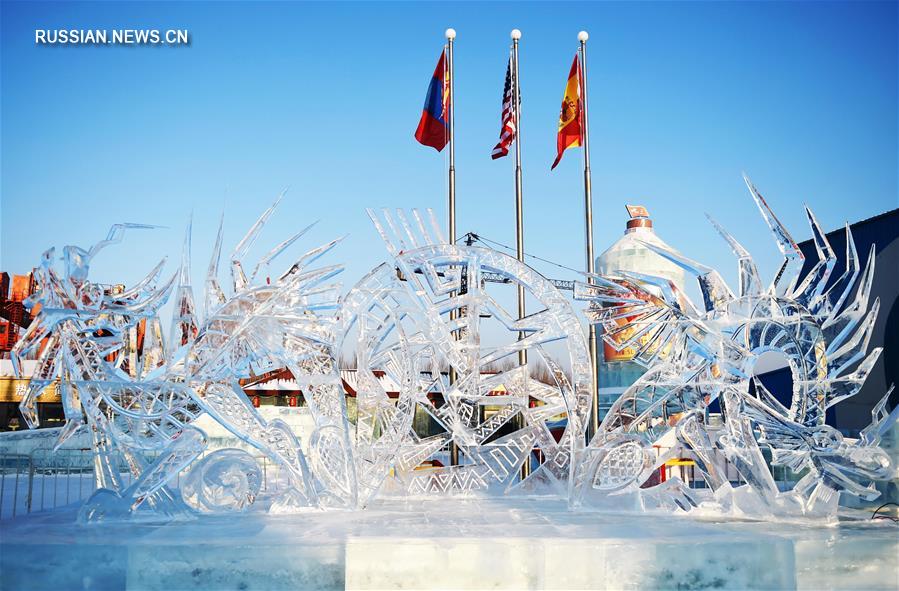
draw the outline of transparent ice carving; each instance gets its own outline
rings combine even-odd
[[[740,290],[735,295],[716,271],[663,247],[646,243],[646,247],[696,276],[703,299],[701,309],[667,280],[622,271],[613,277],[600,278],[598,286],[578,284],[575,298],[590,301],[588,316],[605,329],[605,339],[614,348],[635,347],[636,360],[649,368],[614,404],[579,461],[571,501],[576,505],[641,509],[691,509],[702,504],[705,508],[755,517],[835,517],[839,492],[873,500],[878,494],[871,482],[892,477],[896,467],[870,434],[886,430],[885,423],[897,420],[883,411],[886,399],[879,405],[874,422],[861,439],[852,441],[824,423],[826,409],[858,393],[882,349],[867,350],[880,301],[868,306],[875,258],[873,248],[862,273],[848,225],[847,229],[847,272],[827,287],[837,258],[810,209],[806,210],[819,260],[804,277],[797,276],[804,259],[795,242],[747,177],[746,183],[786,260],[771,285],[764,289],[750,254],[713,219],[712,223],[738,258]],[[790,408],[783,406],[760,382],[750,394],[750,380],[759,357],[772,350],[785,356],[794,381]],[[710,499],[676,479],[650,486],[649,480],[669,459],[691,458],[713,494]],[[788,491],[780,491],[761,449],[771,449],[771,464],[806,474]],[[722,405],[724,429],[712,430],[706,420],[708,406],[717,399]],[[733,489],[727,478],[725,460],[735,467],[746,484]]]
[[[313,263],[337,244],[337,240],[307,252],[278,277],[268,276],[268,264],[306,231],[279,244],[262,259],[248,279],[241,261],[278,202],[265,212],[238,245],[231,257],[231,295],[227,296],[217,280],[222,237],[220,228],[206,282],[206,319],[201,323],[195,307],[190,275],[191,230],[187,227],[180,271],[160,286],[163,262],[131,289],[115,290],[89,282],[89,262],[102,248],[120,241],[126,229],[149,227],[131,224],[115,225],[105,240],[88,250],[71,246],[64,248],[62,272],[54,266],[54,250],[46,251],[36,275],[38,290],[26,304],[40,309],[34,322],[12,352],[14,368],[21,372],[20,359],[45,344],[21,407],[31,428],[37,425],[35,401],[44,389],[57,379],[67,420],[57,446],[83,427],[90,430],[95,454],[96,492],[80,511],[85,521],[125,517],[144,505],[160,515],[177,515],[187,509],[170,485],[174,477],[188,468],[205,448],[205,434],[190,424],[204,411],[283,468],[290,483],[275,505],[279,510],[308,506],[355,505],[356,490],[344,401],[333,353],[333,331],[340,288],[329,281],[341,270],[340,266],[314,267]],[[314,476],[294,434],[281,420],[265,421],[250,404],[237,381],[273,368],[289,368],[306,395],[317,429],[311,436],[310,452],[321,477]],[[194,467],[200,471],[187,479],[193,507],[203,510],[241,509],[254,500],[259,489],[244,452],[213,453]],[[168,344],[163,342],[158,312],[174,289],[176,301]],[[246,475],[239,487],[232,478],[239,470]],[[131,475],[123,480],[123,469]]]
[[[389,476],[385,490],[406,495],[459,494],[498,488],[510,493],[540,490],[564,495],[568,485],[572,448],[580,448],[590,407],[590,361],[583,330],[569,302],[541,275],[515,259],[490,249],[447,244],[431,212],[381,212],[368,211],[393,260],[373,270],[345,297],[341,314],[346,343],[355,351],[358,377],[355,449],[361,502],[369,501]],[[488,288],[488,281],[523,286],[534,303],[526,318],[510,312]],[[519,353],[527,352],[532,366],[542,366],[548,379],[539,382],[520,361]],[[416,415],[435,426],[436,433],[420,433],[413,426]],[[391,399],[382,384],[386,381],[398,387],[398,399]],[[491,345],[483,339],[487,324],[493,325]],[[523,481],[519,476],[524,463],[533,469]],[[550,427],[554,422],[561,429],[557,440]],[[450,465],[454,446],[459,463]],[[556,360],[563,357],[570,373]]]
[[[253,504],[260,491],[263,479],[263,473],[255,459],[245,451],[236,449],[223,449],[213,452],[196,463],[185,478],[181,486],[182,495],[186,503],[198,511],[212,513],[241,511]]]
[[[34,275],[39,289],[26,303],[36,317],[12,352],[13,367],[20,376],[25,355],[37,355],[37,364],[20,407],[29,428],[37,426],[36,400],[56,381],[66,418],[57,446],[82,429],[91,433],[97,490],[79,512],[83,522],[133,518],[137,510],[154,518],[266,508],[276,513],[311,508],[362,508],[379,496],[482,494],[557,495],[576,507],[645,511],[696,511],[761,518],[834,518],[840,493],[875,499],[874,481],[892,478],[897,466],[878,443],[899,419],[899,411],[886,412],[887,396],[873,409],[871,425],[853,440],[825,424],[826,409],[856,395],[879,357],[880,348],[867,351],[880,301],[870,301],[875,261],[873,248],[863,268],[847,225],[846,272],[834,280],[835,255],[811,210],[806,210],[819,261],[800,278],[804,256],[748,177],[748,187],[785,260],[772,282],[765,286],[749,252],[713,219],[712,224],[738,259],[739,289],[732,291],[717,271],[656,244],[645,246],[696,277],[703,302],[697,306],[669,280],[625,270],[575,285],[575,299],[588,301],[587,319],[603,326],[605,339],[614,349],[631,348],[648,371],[619,398],[587,445],[585,434],[590,413],[592,373],[585,332],[569,301],[544,277],[518,260],[488,248],[448,244],[431,212],[368,211],[391,259],[371,271],[344,295],[334,279],[342,267],[318,263],[340,240],[313,248],[275,275],[270,268],[311,226],[275,245],[251,269],[244,261],[282,197],[263,213],[230,254],[227,287],[219,275],[224,226],[221,220],[204,283],[203,314],[197,309],[190,272],[191,224],[187,228],[179,271],[164,280],[164,259],[130,289],[95,284],[89,279],[92,257],[144,225],[118,224],[91,249],[46,250]],[[240,381],[286,370],[293,376],[314,421],[305,445],[284,421],[265,419],[248,400]],[[263,504],[259,460],[245,450],[227,449],[205,455],[206,435],[193,424],[205,412],[278,469],[281,481]],[[793,391],[788,407],[751,378],[762,354],[781,353],[792,373]],[[696,491],[678,478],[653,481],[660,468],[675,458],[692,461],[708,488]],[[355,408],[349,410],[337,362],[342,353],[356,357]],[[802,475],[787,491],[773,479],[769,463]],[[175,306],[166,341],[158,311],[173,293]],[[527,293],[528,313],[510,312],[517,286]],[[707,409],[716,400],[722,408],[721,428],[711,426]],[[733,469],[745,484],[732,485]]]

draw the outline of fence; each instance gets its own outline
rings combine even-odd
[[[94,453],[88,448],[54,450],[40,447],[29,454],[0,454],[0,520],[8,519],[30,513],[50,510],[86,500],[95,491],[94,464]],[[287,479],[280,465],[261,455],[254,455],[261,468],[263,478],[260,494],[274,494],[286,487]],[[119,475],[124,486],[130,485],[133,479],[131,472],[125,469],[125,462],[119,461]],[[169,484],[174,488],[179,489],[183,473],[179,473]],[[153,461],[155,457],[147,456],[147,461]],[[206,450],[200,458],[211,452]]]

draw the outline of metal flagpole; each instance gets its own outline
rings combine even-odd
[[[448,231],[450,244],[455,244],[456,238],[455,199],[455,153],[454,130],[454,63],[453,56],[454,40],[456,36],[456,31],[449,27],[444,34],[448,40],[447,51],[447,67],[449,75],[448,119],[449,127],[449,164],[448,179],[449,183],[448,198]]]
[[[453,51],[456,32],[453,28],[448,28],[445,33],[447,41],[447,68],[449,75],[448,111],[449,137],[448,197],[448,238],[451,245],[456,243],[455,196],[455,152],[454,129],[454,70]],[[450,447],[450,465],[459,465],[459,449],[454,440]],[[457,378],[455,367],[449,366],[449,383],[453,384]],[[455,319],[456,313],[451,311],[451,319]]]
[[[589,37],[585,30],[578,33],[580,60],[580,70],[582,110],[582,123],[584,171],[585,221],[586,247],[586,269],[588,274],[588,283],[593,285],[594,281],[591,275],[595,272],[595,264],[593,252],[593,226],[592,185],[590,164],[587,85],[586,43]],[[589,332],[589,344],[591,363],[593,368],[592,395],[593,400],[589,433],[591,438],[599,429],[598,365],[597,336],[597,326],[591,326]]]
[[[519,77],[519,41],[521,37],[521,30],[513,29],[510,34],[513,41],[512,60],[512,85],[513,89],[512,104],[515,126],[515,187],[516,209],[516,242],[517,258],[520,262],[524,263],[523,211],[522,188],[520,94]],[[519,284],[517,288],[518,308],[518,315],[521,319],[526,315],[524,286]],[[521,349],[518,355],[520,366],[527,366],[527,350]],[[521,477],[525,478],[529,473],[529,455],[522,467]],[[518,428],[524,428],[524,415],[518,415]],[[519,340],[525,338],[525,333],[519,332]]]
[[[512,64],[512,86],[513,90],[512,107],[514,113],[515,129],[515,188],[516,210],[516,242],[517,258],[520,262],[524,262],[523,213],[522,190],[521,143],[520,91],[519,84],[519,41],[521,37],[521,30],[515,29],[510,33],[513,41]],[[525,316],[525,297],[524,286],[518,285],[518,313],[520,319]],[[523,350],[519,352],[519,365],[527,365],[527,352]],[[524,338],[524,333],[519,333],[519,339]]]

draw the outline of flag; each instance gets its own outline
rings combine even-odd
[[[512,57],[510,56],[506,72],[502,103],[500,141],[494,148],[492,154],[492,159],[497,159],[506,156],[509,152],[509,148],[516,137],[517,118],[517,112],[512,109],[513,100],[512,69]]]
[[[557,147],[557,156],[550,169],[554,169],[560,161],[566,149],[581,146],[582,130],[582,105],[580,97],[581,80],[578,57],[576,53],[568,78],[562,102],[558,126]]]
[[[416,140],[423,145],[434,147],[439,152],[446,146],[449,140],[449,88],[450,84],[449,75],[445,62],[446,50],[444,50],[440,57],[430,83],[419,123],[415,133]]]

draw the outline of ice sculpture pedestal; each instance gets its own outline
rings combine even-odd
[[[246,515],[161,525],[119,524],[76,526],[73,511],[40,514],[4,522],[0,546],[0,566],[4,588],[155,589],[207,588],[245,590],[297,588],[513,588],[670,589],[674,588],[855,589],[895,588],[898,578],[896,525],[886,522],[844,522],[833,528],[757,523],[704,523],[686,517],[630,516],[569,512],[561,502],[548,500],[480,499],[396,502],[382,501],[361,512],[315,512],[288,516]]]

